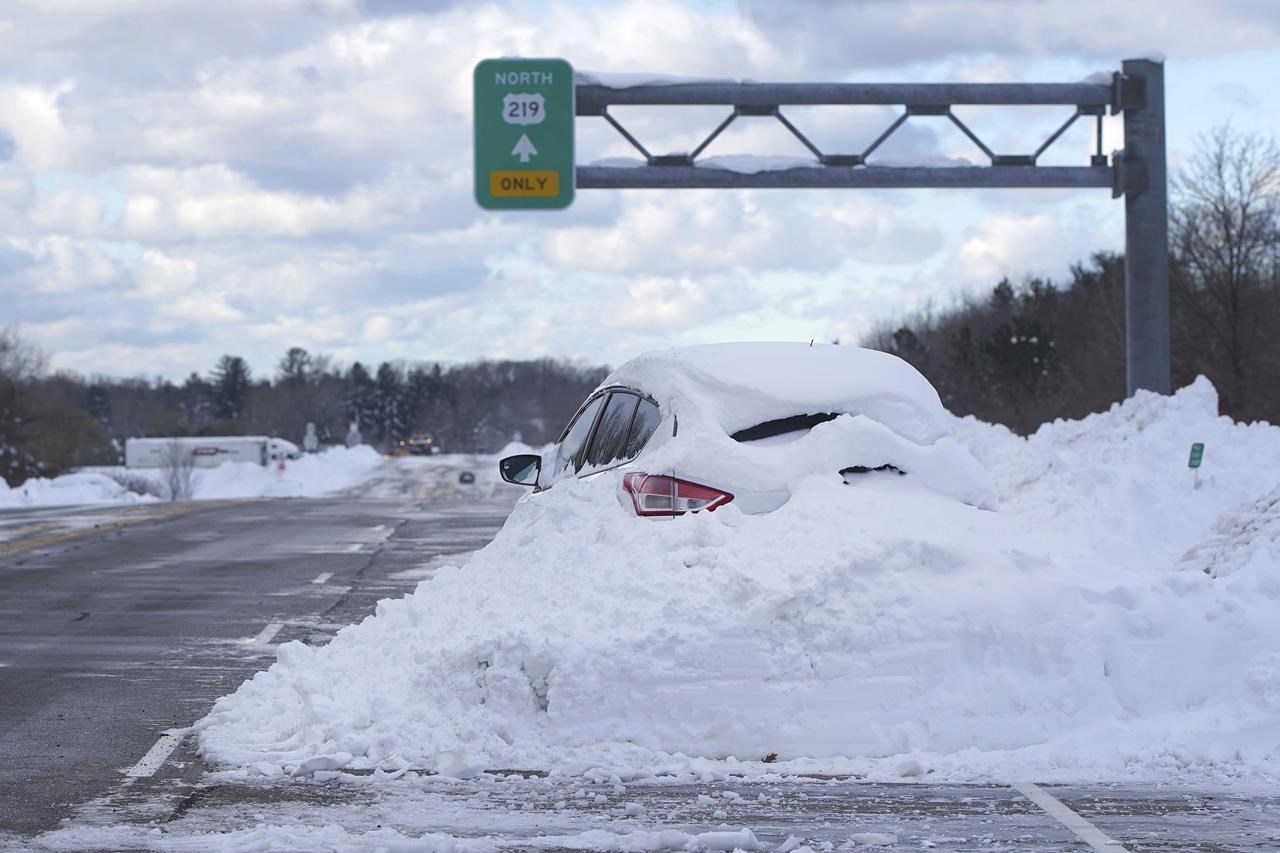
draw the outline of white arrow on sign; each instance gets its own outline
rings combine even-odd
[[[517,156],[522,163],[528,163],[531,157],[535,156],[539,153],[536,148],[526,134],[522,134],[520,138],[511,152],[512,156]]]

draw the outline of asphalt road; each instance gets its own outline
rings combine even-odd
[[[166,729],[187,726],[205,714],[212,702],[273,660],[275,645],[293,638],[321,644],[340,628],[369,614],[378,599],[407,592],[420,578],[415,570],[434,557],[473,550],[485,544],[503,522],[511,500],[486,503],[328,499],[230,502],[103,509],[58,509],[0,514],[0,748],[0,830],[25,835],[55,828],[74,806],[112,789]]]
[[[323,645],[338,629],[367,615],[381,598],[405,593],[446,556],[480,548],[502,524],[512,494],[458,488],[453,471],[430,474],[405,464],[343,499],[226,502],[103,509],[71,508],[0,514],[0,849],[118,850],[123,849],[439,849],[455,837],[506,849],[718,849],[748,840],[760,850],[807,844],[817,849],[1076,850],[1280,850],[1280,799],[1273,794],[1190,790],[1160,786],[1102,785],[1068,787],[913,783],[887,786],[853,778],[621,778],[494,772],[461,782],[412,773],[391,781],[344,773],[270,781],[217,772],[201,763],[190,738],[165,735],[202,717],[214,700],[272,661],[276,644],[293,639]]]

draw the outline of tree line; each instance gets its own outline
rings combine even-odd
[[[12,485],[34,476],[50,476],[80,466],[117,464],[128,436],[276,435],[301,444],[308,423],[314,423],[321,444],[343,444],[352,423],[366,442],[385,452],[409,437],[431,435],[434,444],[448,452],[494,452],[516,437],[536,446],[553,440],[581,401],[604,377],[608,369],[565,360],[485,361],[458,365],[383,363],[372,369],[359,362],[343,367],[328,357],[295,346],[283,354],[272,377],[256,377],[243,357],[223,355],[206,375],[194,372],[179,384],[165,379],[86,377],[63,371],[48,373],[45,358],[11,330],[0,330],[0,474]]]
[[[1031,277],[1017,284],[1002,279],[986,294],[946,310],[926,310],[877,328],[862,344],[898,354],[934,382],[945,405],[956,414],[971,415],[1027,433],[1055,418],[1076,418],[1102,410],[1125,397],[1124,258],[1119,254],[1099,253],[1073,267],[1064,282]],[[1207,135],[1171,187],[1170,228],[1171,360],[1173,387],[1181,387],[1203,373],[1219,390],[1221,412],[1238,420],[1280,422],[1280,150],[1272,139],[1222,128]]]

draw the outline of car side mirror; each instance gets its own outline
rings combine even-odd
[[[499,463],[500,476],[505,481],[516,485],[533,486],[537,484],[541,466],[541,456],[534,454],[520,454],[503,458]]]

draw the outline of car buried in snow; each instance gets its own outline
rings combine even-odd
[[[622,507],[636,516],[671,517],[733,504],[745,514],[767,513],[785,505],[799,481],[811,477],[841,478],[849,486],[864,487],[897,479],[980,508],[995,509],[997,501],[989,476],[970,453],[951,436],[949,415],[929,381],[903,360],[888,353],[849,346],[775,342],[700,345],[645,353],[615,369],[579,408],[555,444],[542,454],[518,454],[499,461],[501,478],[543,493],[567,478],[612,478]]]

